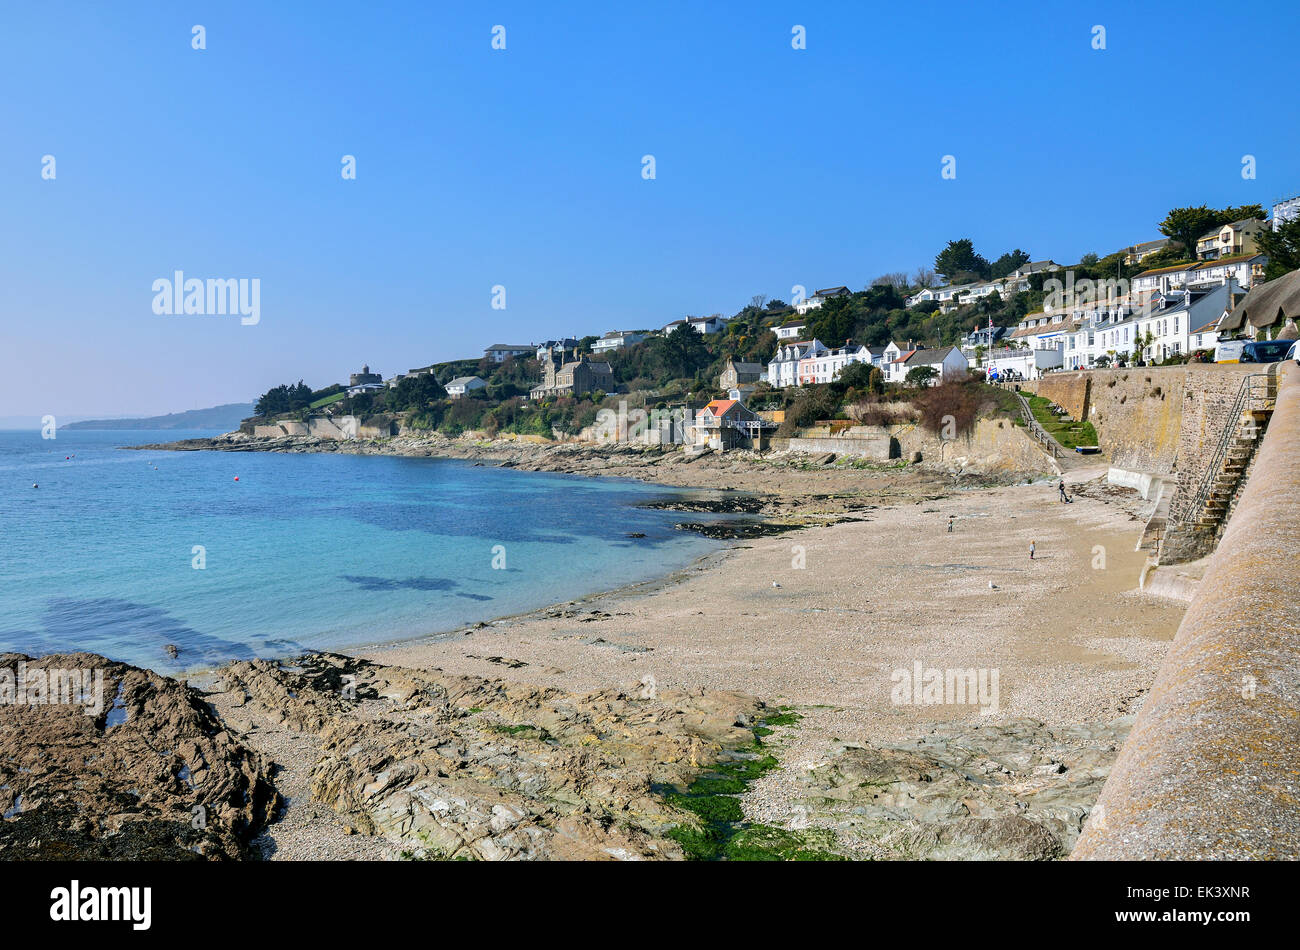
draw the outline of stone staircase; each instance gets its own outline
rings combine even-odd
[[[1219,471],[1214,474],[1212,484],[1201,509],[1196,514],[1196,527],[1213,534],[1216,539],[1221,536],[1230,518],[1253,467],[1257,450],[1273,411],[1272,407],[1246,410],[1238,421],[1235,434],[1228,447]]]
[[[1160,564],[1184,563],[1207,555],[1213,551],[1227,524],[1250,474],[1258,448],[1273,412],[1276,394],[1276,376],[1274,371],[1245,377],[1227,417],[1229,421],[1213,451],[1204,476],[1188,501],[1178,505],[1179,513],[1167,526],[1157,547],[1157,559]]]

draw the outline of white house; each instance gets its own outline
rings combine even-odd
[[[1038,379],[1046,372],[1063,366],[1063,352],[1057,349],[994,348],[988,355],[987,366],[989,377],[1005,378],[1012,373],[1026,380]]]
[[[591,345],[593,353],[608,352],[639,343],[647,339],[647,334],[631,331],[609,331]]]
[[[484,355],[491,361],[495,363],[501,363],[510,358],[531,355],[536,348],[531,344],[523,345],[493,344],[484,351]]]
[[[796,319],[786,321],[775,328],[775,333],[778,340],[797,340],[807,325],[807,321]]]
[[[1181,289],[1187,282],[1188,276],[1195,265],[1182,264],[1147,270],[1137,275],[1131,280],[1130,295],[1138,305],[1142,305],[1156,293],[1167,293]]]
[[[835,287],[817,290],[809,297],[802,301],[796,303],[795,309],[801,316],[812,310],[821,307],[826,300],[831,298],[850,295],[851,291],[844,285]]]
[[[843,368],[852,363],[871,363],[871,354],[867,347],[849,344],[844,347],[836,349],[829,349],[809,354],[798,361],[798,385],[830,383],[836,379]]]
[[[918,367],[927,367],[933,369],[936,374],[932,382],[937,382],[947,377],[964,375],[969,367],[969,362],[956,346],[922,349],[914,349],[900,353],[895,359],[885,365],[886,382],[904,383],[910,371]],[[891,342],[890,347],[897,346]]]
[[[710,335],[720,332],[725,329],[728,319],[716,314],[708,317],[689,317],[685,319],[673,321],[662,329],[665,334],[670,333],[682,324],[688,324],[691,328],[704,335]]]
[[[1186,289],[1178,294],[1156,299],[1158,305],[1137,315],[1138,339],[1143,348],[1134,357],[1158,363],[1171,356],[1189,353],[1199,349],[1213,349],[1218,341],[1217,326],[1225,311],[1230,310],[1240,294],[1233,281],[1204,289]]]
[[[1233,280],[1238,287],[1247,290],[1263,280],[1267,259],[1263,254],[1249,254],[1222,258],[1197,265],[1188,275],[1187,286],[1193,289],[1202,289],[1207,285],[1219,285]]]
[[[1281,225],[1286,222],[1300,216],[1300,196],[1296,196],[1276,202],[1272,206],[1270,218],[1272,230],[1276,231],[1280,229]]]
[[[1026,263],[1013,272],[1008,278],[1014,281],[1018,281],[1040,273],[1054,272],[1062,270],[1061,266],[1048,259],[1042,261]]]
[[[486,388],[486,382],[477,375],[465,377],[457,377],[446,384],[445,389],[449,397],[459,398],[471,391]]]
[[[775,355],[768,365],[768,382],[773,387],[782,388],[799,384],[799,370],[800,362],[809,357],[825,354],[830,351],[818,340],[814,339],[810,341],[800,341],[778,345]]]

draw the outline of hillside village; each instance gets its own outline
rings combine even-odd
[[[1091,253],[1069,266],[1016,249],[990,262],[966,239],[949,242],[930,269],[883,275],[858,292],[845,285],[820,288],[789,303],[759,295],[733,315],[688,316],[651,329],[612,329],[599,336],[562,337],[527,343],[489,343],[480,356],[417,367],[386,377],[364,366],[347,380],[315,391],[301,382],[264,393],[246,430],[275,421],[347,417],[363,420],[371,435],[396,434],[399,428],[559,438],[609,437],[600,424],[615,412],[658,420],[637,428],[637,439],[714,448],[765,448],[772,436],[790,436],[815,423],[890,417],[899,402],[924,401],[925,389],[1034,380],[1061,371],[1237,359],[1227,341],[1293,338],[1300,309],[1300,196],[1275,203],[1268,214],[1258,205],[1216,210],[1204,206],[1173,209],[1158,228],[1166,236],[1123,247],[1103,258]],[[987,408],[998,400],[977,393],[960,401]]]

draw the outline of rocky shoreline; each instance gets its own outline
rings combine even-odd
[[[33,669],[101,668],[115,703],[95,717],[70,704],[0,706],[4,739],[0,741],[0,860],[220,860],[334,857],[434,860],[602,860],[916,858],[1053,859],[1069,852],[1131,721],[1054,731],[1031,719],[972,729],[945,727],[905,746],[837,742],[824,765],[804,771],[794,808],[746,818],[736,797],[777,764],[781,735],[798,730],[799,714],[733,691],[659,691],[643,682],[586,693],[375,663],[337,654],[317,653],[281,661],[241,661],[183,683],[86,653],[35,659],[5,654],[0,664],[26,663]]]
[[[0,705],[0,859],[76,856],[235,859],[1053,859],[1068,855],[1117,753],[1181,611],[1131,598],[1132,542],[1144,510],[1133,494],[1079,484],[1074,506],[1054,505],[1047,487],[1001,488],[912,466],[883,470],[797,460],[707,456],[692,461],[626,447],[403,443],[330,445],[200,441],[166,448],[433,455],[540,470],[629,477],[702,491],[651,505],[690,514],[734,514],[738,543],[666,578],[428,638],[273,661],[238,662],[180,681],[87,655],[33,661],[102,665],[117,699],[97,719],[69,707]],[[922,656],[937,666],[1000,666],[1004,685],[1001,714],[986,718],[975,706],[901,707],[889,701],[889,671]],[[1040,545],[1042,578],[1005,563],[1032,536]],[[1113,545],[1116,573],[1080,572],[1098,541]],[[1093,630],[1069,630],[1085,603]],[[1052,611],[1036,608],[1043,585],[1055,591]]]

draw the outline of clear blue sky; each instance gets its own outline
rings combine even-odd
[[[1300,191],[1300,137],[1292,55],[1274,52],[1300,34],[1295,3],[1006,4],[994,11],[969,3],[514,4],[121,2],[7,4],[0,18],[0,207],[0,374],[4,416],[150,414],[250,399],[273,384],[302,377],[315,387],[343,379],[363,362],[386,375],[430,362],[478,354],[487,344],[660,325],[689,313],[735,312],[756,292],[789,300],[792,285],[861,287],[881,273],[929,264],[947,240],[968,235],[990,259],[1015,246],[1063,262],[1157,236],[1156,224],[1172,205],[1265,203]],[[190,277],[260,277],[261,324],[243,327],[235,317],[154,315],[152,282],[179,268]],[[356,155],[357,181],[340,178],[342,155]],[[641,155],[656,156],[657,180],[641,179]],[[205,25],[207,50],[191,50],[192,25]],[[1242,155],[1257,156],[1257,179],[1242,180]],[[940,178],[943,155],[957,156],[957,179]],[[507,287],[507,310],[490,308],[494,284]],[[793,25],[807,27],[807,50],[791,49]],[[507,50],[491,49],[493,25],[506,26]],[[1093,25],[1106,26],[1107,50],[1091,49]],[[56,156],[57,179],[41,180],[43,155]]]

